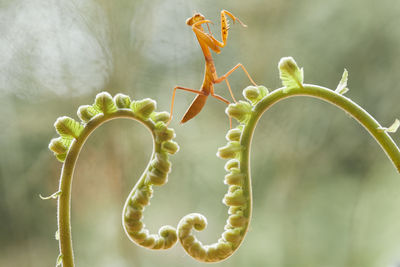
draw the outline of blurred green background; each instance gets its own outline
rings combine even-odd
[[[76,110],[80,105],[92,103],[96,93],[105,90],[113,94],[122,92],[137,100],[148,97],[158,100],[158,110],[169,110],[172,90],[175,85],[199,89],[203,76],[203,57],[194,35],[184,21],[196,10],[215,22],[212,29],[219,39],[219,11],[225,8],[241,18],[249,28],[232,25],[227,45],[220,54],[214,57],[219,75],[224,73],[239,62],[243,63],[256,82],[272,89],[280,87],[277,64],[282,56],[293,56],[305,72],[305,82],[335,88],[345,67],[349,72],[349,91],[346,95],[368,110],[381,124],[389,126],[400,113],[400,70],[400,2],[391,0],[284,1],[280,0],[215,1],[153,0],[104,0],[58,1],[36,0],[0,0],[0,266],[54,266],[58,253],[58,244],[54,237],[56,229],[56,201],[40,201],[39,194],[48,195],[56,191],[61,165],[47,148],[48,141],[57,134],[52,126],[57,117],[64,115],[76,118]],[[230,259],[212,266],[333,267],[399,266],[400,257],[400,177],[374,140],[352,119],[341,110],[315,99],[295,98],[276,105],[261,118],[253,142],[251,166],[254,190],[254,211],[249,233],[238,251]],[[205,266],[186,255],[179,244],[168,251],[150,251],[133,245],[123,233],[120,214],[126,197],[147,163],[151,153],[151,137],[140,124],[123,120],[111,122],[96,131],[85,146],[78,163],[72,191],[72,221],[76,266]],[[194,96],[185,92],[177,92],[173,126],[182,150],[172,158],[173,168],[167,185],[156,189],[152,203],[145,213],[145,224],[153,232],[165,224],[176,225],[183,216],[192,212],[202,212],[208,219],[209,227],[197,236],[205,243],[215,242],[222,231],[228,211],[221,201],[227,189],[223,182],[225,161],[215,157],[216,149],[226,143],[224,136],[229,127],[224,104],[212,99],[195,119],[181,126],[178,122]],[[240,99],[242,89],[250,83],[239,69],[229,79],[235,94]],[[229,98],[225,85],[216,86],[217,92]],[[399,133],[392,136],[400,144]]]

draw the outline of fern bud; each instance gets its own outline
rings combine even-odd
[[[69,138],[73,138],[77,139],[82,131],[83,130],[83,126],[78,122],[71,118],[66,116],[64,116],[58,118],[55,123],[54,126],[56,130],[61,137]]]
[[[238,101],[240,102],[230,104],[226,110],[226,114],[231,117],[235,118],[237,120],[241,123],[246,123],[250,117],[251,110],[252,110],[251,106],[248,102],[242,101]]]
[[[222,235],[225,240],[235,245],[239,243],[242,237],[240,228],[235,228],[224,232]]]
[[[168,159],[166,155],[160,153],[156,153],[156,155],[151,164],[152,167],[159,170],[160,171],[165,173],[169,173],[171,168],[171,163]]]
[[[243,194],[243,189],[242,191],[241,187],[233,185],[234,186],[230,186],[229,191],[224,197],[223,202],[225,205],[230,206],[241,206],[245,204],[246,203],[246,199]]]
[[[137,190],[132,198],[133,205],[138,205],[136,204],[143,206],[147,206],[149,203],[150,198],[152,197],[152,193],[153,193],[150,187],[148,186],[143,186],[143,187]]]
[[[217,156],[223,159],[228,159],[237,157],[238,153],[243,149],[238,141],[231,141],[225,146],[218,149]]]
[[[67,153],[72,140],[67,138],[57,137],[59,138],[54,138],[50,141],[49,145],[49,149],[55,153],[56,154],[63,154]]]
[[[224,183],[230,185],[242,185],[242,184],[244,180],[245,176],[244,174],[240,172],[240,170],[236,168],[232,168],[231,171],[231,173],[227,174],[225,177]]]
[[[285,93],[294,88],[298,87],[302,88],[303,86],[303,69],[300,69],[295,61],[292,57],[285,57],[280,60],[278,67],[280,72],[280,77],[282,81],[282,83],[285,87],[283,91]]]
[[[279,70],[283,71],[281,72],[285,72],[288,74],[292,76],[295,76],[295,74],[298,70],[299,69],[295,60],[291,57],[282,57],[278,65]]]
[[[228,210],[228,214],[233,215],[233,214],[237,214],[239,212],[243,212],[243,207],[235,206],[230,206]]]
[[[343,95],[344,94],[350,90],[347,88],[348,76],[348,72],[345,68],[341,79],[335,91],[336,92]]]
[[[129,236],[133,238],[136,242],[140,243],[144,241],[149,235],[149,231],[147,229],[143,229],[137,232],[135,231],[129,231],[129,229],[126,229],[129,234]]]
[[[240,211],[237,213],[229,216],[228,221],[228,223],[234,227],[243,227],[248,221],[248,219],[242,215],[244,214],[242,213],[244,212]]]
[[[126,211],[124,215],[124,219],[127,220],[140,220],[143,216],[143,210],[133,207],[128,205],[126,209]]]
[[[256,104],[263,98],[268,94],[268,90],[266,87],[262,86],[247,86],[243,91],[243,93],[244,97],[254,105]]]
[[[97,93],[93,107],[104,114],[109,114],[113,113],[117,111],[117,106],[116,106],[112,97],[108,92],[102,92],[98,94]]]
[[[224,259],[230,255],[231,253],[232,255],[232,245],[228,242],[223,242],[224,240],[222,239],[220,240],[219,240],[216,246],[218,257],[220,259]]]
[[[92,119],[92,118],[98,114],[99,114],[99,111],[94,108],[93,106],[87,105],[83,105],[78,108],[77,114],[79,118],[80,118],[82,122],[86,123]]]
[[[64,162],[66,158],[66,155],[68,154],[64,153],[62,154],[57,154],[56,156],[57,160],[61,161],[59,162]]]
[[[167,181],[167,173],[163,172],[158,169],[153,169],[152,171],[148,172],[148,176],[149,182],[155,185],[159,185],[158,186],[165,184]]]
[[[135,220],[127,219],[129,220],[125,220],[125,226],[127,231],[130,232],[138,232],[142,230],[144,226],[143,224],[144,223],[139,220]]]
[[[114,101],[117,107],[122,109],[123,108],[129,108],[131,103],[130,97],[126,95],[119,93],[118,94],[114,96]]]
[[[175,133],[173,129],[169,128],[165,125],[165,123],[161,121],[156,123],[154,133],[155,131],[156,137],[156,141],[159,142],[168,141],[175,137]]]
[[[242,135],[242,130],[237,128],[233,128],[235,129],[230,129],[226,135],[226,139],[229,141],[240,141],[241,133]]]
[[[239,168],[239,161],[236,159],[231,159],[228,161],[227,162],[224,167],[227,172],[228,172],[232,169],[235,168]]]
[[[168,248],[175,244],[177,240],[177,235],[176,230],[174,227],[167,225],[160,227],[158,234],[165,240],[164,248]]]
[[[153,100],[149,98],[148,98],[141,100],[132,102],[130,106],[134,113],[141,117],[141,118],[148,119],[152,112],[153,113],[156,108],[156,102]]]
[[[169,121],[170,115],[168,112],[154,112],[153,114],[152,112],[151,118],[155,123],[160,122],[168,123],[167,122]]]
[[[167,141],[162,143],[162,149],[164,150],[170,154],[174,154],[179,151],[179,146],[176,142],[172,141]]]

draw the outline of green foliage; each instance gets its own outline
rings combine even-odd
[[[243,96],[254,105],[255,104],[257,103],[269,93],[267,88],[264,86],[247,86],[243,91]]]
[[[139,101],[133,101],[130,106],[134,113],[141,117],[145,119],[149,118],[156,108],[156,103],[154,100],[147,98]]]
[[[243,101],[239,101],[239,102],[231,104],[230,104],[226,110],[226,112],[228,115],[229,116],[236,119],[240,122],[244,122],[243,123],[247,122],[250,117],[250,114],[252,109],[251,105],[247,102]]]
[[[121,109],[124,108],[129,108],[131,103],[130,97],[126,95],[119,93],[114,96],[114,100],[116,104],[117,107]]]
[[[400,121],[397,119],[396,118],[394,122],[391,126],[387,127],[378,127],[378,131],[383,132],[391,133],[395,133],[398,129],[400,125]]]
[[[73,139],[71,138],[77,139],[81,133],[84,127],[80,123],[69,117],[65,116],[58,118],[55,123],[54,126],[58,134],[62,137],[66,139]]]
[[[280,61],[278,66],[280,74],[280,78],[282,81],[282,83],[285,88],[283,91],[285,93],[294,88],[299,87],[301,88],[303,83],[303,69],[299,69],[296,62],[295,61],[292,57],[285,57],[280,60]]]
[[[62,254],[58,254],[60,255],[57,257],[56,263],[56,267],[63,265],[62,264],[63,259],[63,255]]]
[[[62,193],[62,191],[60,190],[56,192],[49,196],[45,197],[44,197],[40,195],[39,196],[42,200],[57,199]]]
[[[345,68],[341,79],[335,91],[336,92],[340,94],[344,94],[350,90],[347,87],[348,76],[348,72]]]
[[[90,105],[83,105],[78,108],[77,114],[83,123],[87,123],[89,121],[95,116],[100,113],[101,113],[99,110]]]
[[[95,102],[93,106],[95,109],[104,114],[109,114],[113,113],[117,111],[117,107],[112,97],[109,93],[105,92],[103,92],[96,95]]]

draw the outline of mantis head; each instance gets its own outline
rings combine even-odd
[[[187,19],[186,22],[187,25],[191,26],[195,23],[199,21],[205,20],[205,18],[202,14],[198,13],[195,13],[192,17]]]

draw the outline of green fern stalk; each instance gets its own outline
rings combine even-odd
[[[149,164],[129,195],[123,210],[123,225],[126,233],[131,240],[142,246],[153,249],[167,249],[174,245],[178,239],[175,228],[168,226],[162,226],[158,234],[150,234],[145,228],[143,222],[143,209],[147,206],[152,195],[152,185],[160,186],[166,183],[171,164],[168,160],[168,155],[176,153],[179,148],[177,144],[172,140],[175,136],[174,131],[166,126],[169,116],[168,112],[155,112],[156,105],[155,101],[148,99],[137,101],[131,101],[128,96],[119,94],[112,98],[108,93],[104,92],[97,95],[94,104],[82,106],[77,111],[82,123],[76,121],[68,117],[58,118],[55,124],[56,131],[60,134],[60,137],[52,139],[49,146],[59,161],[63,162],[60,181],[59,190],[48,198],[58,198],[58,230],[56,235],[59,240],[60,254],[57,260],[57,265],[61,264],[66,267],[74,266],[70,219],[71,193],[72,180],[76,163],[81,149],[92,132],[104,123],[114,119],[126,118],[138,121],[148,129],[153,138],[153,153]]]
[[[229,131],[227,135],[228,143],[225,147],[220,148],[217,155],[222,158],[229,159],[225,167],[228,172],[224,182],[229,186],[228,192],[222,201],[229,207],[229,216],[223,233],[216,243],[209,245],[203,245],[192,233],[193,228],[198,231],[203,230],[207,224],[206,218],[200,214],[191,214],[184,217],[178,225],[178,237],[186,252],[197,260],[207,262],[218,262],[226,259],[234,253],[239,247],[247,233],[251,218],[252,204],[252,198],[250,166],[251,141],[257,124],[262,114],[279,101],[296,96],[307,96],[317,98],[337,106],[349,114],[357,121],[375,138],[400,173],[400,151],[388,133],[396,131],[400,123],[397,119],[393,125],[387,128],[383,127],[367,112],[343,94],[347,92],[347,73],[346,69],[336,91],[316,85],[303,84],[303,69],[299,69],[293,58],[283,58],[279,64],[280,76],[284,87],[276,90],[271,93],[263,86],[248,86],[243,93],[248,102],[242,101],[229,105],[225,113],[234,118],[240,123],[238,127]]]

